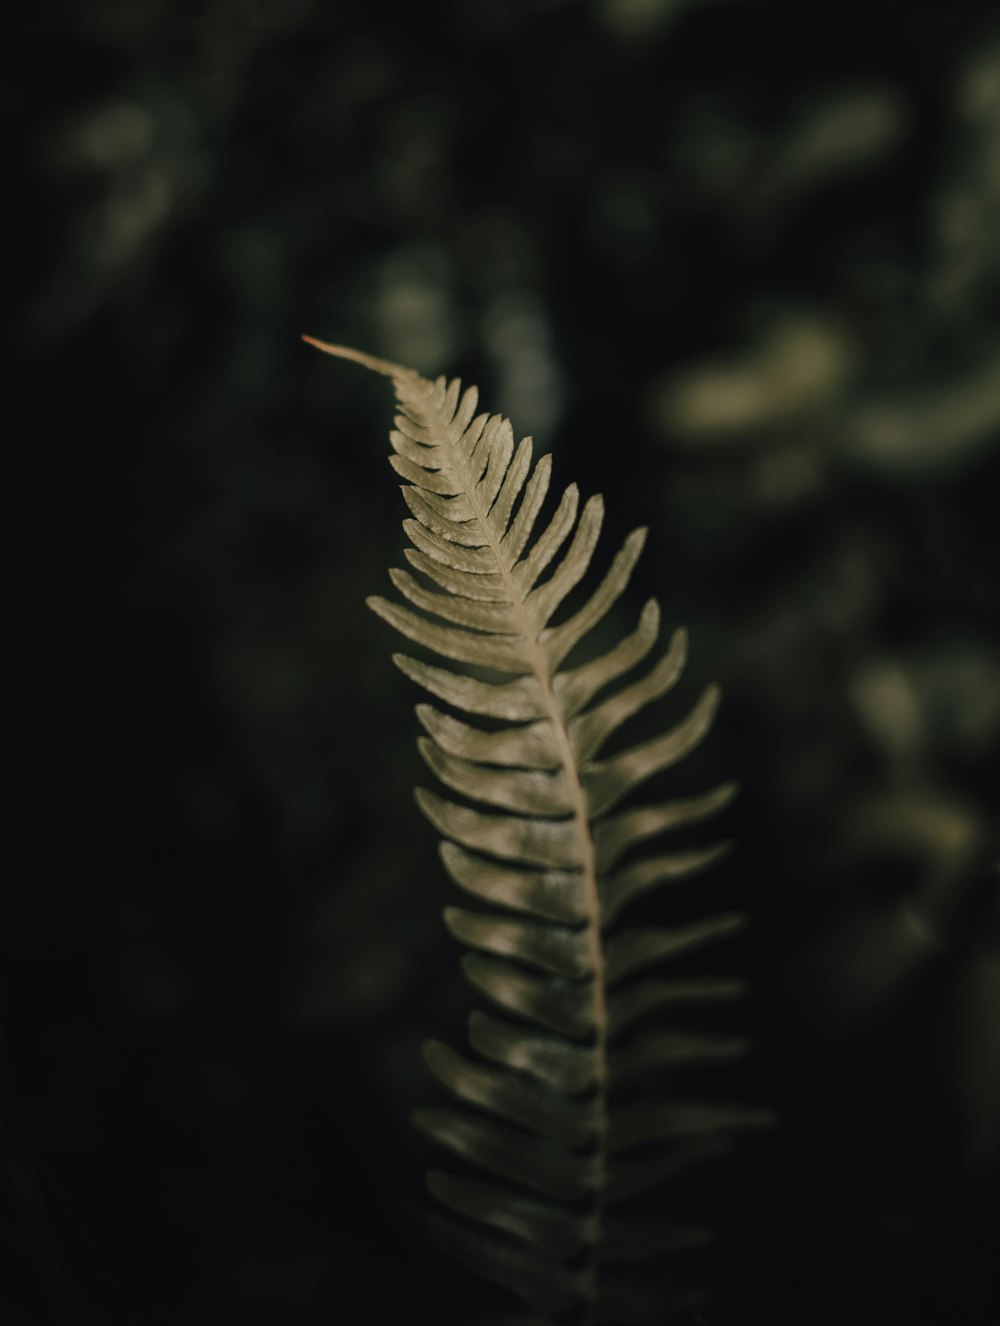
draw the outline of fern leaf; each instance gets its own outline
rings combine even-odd
[[[591,570],[603,519],[603,500],[568,487],[546,524],[539,521],[552,476],[548,455],[535,462],[529,438],[516,445],[508,421],[477,412],[478,393],[353,351],[309,340],[328,353],[356,361],[392,378],[399,409],[390,437],[407,507],[408,570],[389,573],[404,603],[371,598],[372,609],[441,664],[399,654],[395,660],[404,673],[456,713],[419,704],[420,752],[440,783],[460,800],[418,789],[419,806],[441,835],[444,867],[465,895],[489,910],[448,907],[445,924],[465,948],[464,974],[500,1016],[475,1012],[468,1027],[472,1059],[438,1042],[427,1043],[426,1063],[460,1108],[419,1111],[415,1122],[432,1140],[482,1173],[474,1178],[433,1171],[427,1186],[448,1215],[433,1220],[435,1240],[474,1270],[523,1298],[535,1316],[508,1318],[544,1326],[569,1311],[584,1324],[660,1322],[689,1297],[670,1294],[661,1279],[618,1270],[707,1242],[706,1231],[628,1212],[628,1204],[701,1161],[725,1152],[732,1133],[768,1124],[769,1112],[682,1098],[637,1096],[633,1085],[648,1075],[731,1060],[746,1051],[742,1038],[636,1028],[653,1011],[738,997],[739,981],[667,979],[647,973],[740,930],[743,918],[729,914],[674,928],[616,928],[634,899],[707,868],[727,851],[727,843],[637,856],[637,847],[720,812],[733,795],[732,785],[668,803],[620,808],[647,780],[683,759],[706,735],[718,705],[718,688],[709,687],[687,717],[665,734],[604,758],[600,752],[626,720],[669,691],[683,671],[687,642],[681,630],[639,678],[627,679],[652,653],[659,630],[659,607],[648,601],[634,630],[600,656],[567,669],[565,662],[624,595],[645,540],[645,529],[631,533],[584,604],[566,615],[563,604]]]

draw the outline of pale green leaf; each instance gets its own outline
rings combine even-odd
[[[403,554],[413,567],[449,593],[464,599],[501,604],[509,609],[508,589],[504,578],[498,573],[472,573],[446,566],[414,548],[404,548]]]
[[[507,860],[524,862],[530,865],[559,868],[580,863],[580,839],[574,820],[543,820],[523,816],[486,814],[448,801],[427,790],[418,788],[415,795],[421,810],[442,834],[465,847]]]
[[[580,887],[579,871],[549,870],[536,870],[508,863],[504,864],[474,854],[452,842],[443,842],[440,849],[442,858],[450,876],[461,888],[487,902],[516,911],[529,913],[540,918],[568,923],[582,922],[587,915]]]
[[[456,661],[476,664],[501,672],[523,674],[530,671],[522,652],[510,637],[486,636],[468,631],[438,625],[409,610],[384,599],[373,597],[366,600],[372,610],[410,639],[428,649]]]
[[[645,840],[666,831],[696,823],[717,813],[730,803],[737,791],[737,784],[727,784],[701,795],[675,800],[659,805],[642,807],[622,812],[601,821],[594,827],[594,838],[599,872],[610,871],[625,853]]]
[[[687,651],[687,634],[681,627],[673,634],[668,651],[643,678],[622,688],[591,709],[574,717],[568,725],[568,730],[576,758],[582,763],[596,755],[608,737],[628,719],[648,704],[665,694],[674,686],[683,669]]]
[[[539,459],[525,487],[522,501],[501,542],[501,547],[509,566],[513,566],[521,555],[532,533],[550,484],[552,458],[549,453]]]
[[[572,978],[587,976],[592,973],[591,952],[586,932],[561,926],[496,916],[449,906],[444,912],[446,925],[455,938],[473,948],[522,963],[533,968]]]
[[[647,779],[677,763],[699,743],[707,731],[718,708],[719,692],[717,687],[709,686],[685,721],[661,736],[634,747],[605,761],[584,766],[583,777],[591,817],[596,819],[615,807],[621,800]]]
[[[560,769],[551,772],[486,766],[445,753],[430,738],[419,738],[418,748],[429,767],[445,785],[473,800],[504,809],[534,816],[565,816],[571,813],[573,806],[564,771]]]
[[[731,913],[673,928],[651,927],[637,928],[623,932],[608,941],[606,948],[606,974],[609,985],[613,985],[636,971],[688,953],[718,939],[729,937],[746,927],[746,918],[740,914]]]
[[[729,854],[733,848],[731,843],[724,842],[705,848],[695,848],[638,860],[620,870],[609,878],[602,878],[599,883],[602,905],[603,926],[610,926],[617,918],[622,909],[633,900],[664,884],[687,878],[706,869]]]
[[[436,1077],[459,1099],[569,1147],[584,1147],[593,1136],[595,1120],[593,1103],[574,1100],[526,1076],[471,1061],[440,1042],[430,1041],[424,1045],[424,1059]]]
[[[577,486],[572,483],[565,491],[555,512],[547,527],[524,558],[513,567],[512,575],[522,595],[526,595],[539,576],[555,555],[569,534],[576,517],[579,496]]]
[[[519,445],[503,479],[501,487],[490,513],[491,522],[498,538],[503,540],[507,533],[515,501],[523,489],[530,469],[532,457],[532,440],[526,437]]]
[[[557,746],[552,721],[545,719],[520,727],[509,727],[490,732],[468,725],[425,704],[418,704],[416,710],[418,719],[440,748],[448,754],[487,765],[544,770],[558,767],[562,764],[561,754]]]
[[[540,1036],[522,1026],[517,1026],[475,1010],[469,1017],[469,1043],[483,1056],[520,1072],[526,1073],[567,1094],[578,1094],[593,1086],[596,1070],[596,1056],[593,1048],[577,1046],[557,1036]]]
[[[488,511],[499,495],[514,451],[513,433],[509,421],[502,419],[490,441],[489,462],[486,472],[476,485],[475,497],[479,510]]]
[[[415,461],[404,455],[397,454],[389,457],[390,463],[397,474],[427,491],[437,493],[443,496],[454,496],[460,493],[461,486],[458,480],[438,470],[426,468],[422,461]]]
[[[408,677],[442,700],[470,713],[517,722],[546,717],[543,697],[537,679],[533,676],[520,677],[514,681],[496,684],[463,675],[399,654],[393,654],[393,662]]]
[[[596,1175],[592,1159],[578,1154],[557,1143],[497,1124],[467,1112],[447,1109],[425,1109],[414,1112],[413,1121],[423,1133],[443,1147],[485,1170],[556,1199],[575,1202],[593,1190]]]
[[[588,980],[573,982],[557,976],[542,977],[519,968],[510,963],[473,953],[462,958],[463,970],[470,983],[503,1009],[564,1035],[578,1038],[590,1034],[594,1025],[594,1002],[592,982]]]
[[[452,541],[471,547],[483,547],[487,540],[480,524],[476,519],[476,511],[468,496],[461,494],[454,496],[443,496],[414,485],[405,484],[400,486],[402,494],[413,515],[426,527]]]
[[[659,625],[659,608],[655,600],[651,599],[644,605],[637,628],[616,646],[596,659],[555,676],[553,687],[563,718],[570,721],[602,690],[641,662],[656,641]]]
[[[452,594],[440,594],[426,589],[407,573],[398,569],[391,569],[389,575],[395,587],[415,606],[426,612],[471,630],[509,635],[518,635],[518,629],[513,620],[509,604],[492,601],[475,601]]]
[[[527,608],[534,620],[544,626],[548,624],[553,614],[568,594],[582,579],[588,568],[598,540],[603,519],[603,500],[599,495],[589,499],[585,505],[570,546],[547,580],[532,590],[527,597]],[[533,583],[522,580],[522,584]]]
[[[403,528],[415,546],[428,556],[444,565],[472,574],[495,574],[496,562],[490,548],[464,548],[427,530],[417,519],[403,520]]]
[[[548,664],[553,673],[576,645],[601,621],[626,588],[645,542],[647,530],[639,529],[632,532],[615,558],[610,569],[588,602],[560,626],[547,629],[542,636],[542,642]]]

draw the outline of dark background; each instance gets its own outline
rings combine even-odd
[[[719,1074],[719,1096],[772,1104],[783,1124],[678,1195],[711,1216],[721,1240],[689,1273],[714,1291],[710,1322],[775,1326],[892,1326],[996,1321],[1000,1220],[1000,917],[996,882],[1000,679],[996,530],[1000,472],[1000,15],[996,4],[719,0],[459,0],[429,6],[287,0],[86,0],[64,7],[38,0],[18,14],[2,80],[6,209],[19,237],[4,250],[12,369],[3,452],[8,505],[4,751],[8,765],[0,997],[0,1321],[11,1326],[473,1322],[487,1297],[424,1245],[411,1217],[429,1155],[406,1124],[410,1109],[439,1099],[417,1056],[425,1035],[456,1035],[469,1000],[438,914],[450,894],[409,789],[427,778],[415,750],[414,689],[388,661],[396,642],[363,605],[400,560],[402,507],[386,457],[388,385],[302,346],[302,331],[468,380],[556,459],[556,482],[607,495],[610,539],[643,522],[653,530],[621,627],[650,592],[693,634],[687,681],[663,712],[671,722],[708,679],[721,679],[727,702],[697,769],[704,783],[737,776],[745,791],[723,828],[741,847],[705,888],[751,914],[750,936],[704,962],[751,977],[754,996],[730,1016],[758,1045],[747,1066]]]

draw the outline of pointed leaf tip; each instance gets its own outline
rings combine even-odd
[[[419,376],[415,370],[367,354],[353,348],[325,342],[302,333],[301,340],[327,354],[357,363],[377,373],[393,378],[414,378]]]

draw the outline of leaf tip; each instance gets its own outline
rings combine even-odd
[[[414,370],[367,354],[354,348],[326,342],[302,333],[301,340],[324,353],[339,358],[354,362],[382,375],[395,379],[412,379],[419,376]]]
[[[737,781],[732,781],[721,786],[718,791],[721,806],[729,805],[741,792],[741,784]]]
[[[452,934],[458,938],[457,929],[461,927],[462,919],[465,914],[461,908],[448,905],[442,909],[442,914],[445,925]]]
[[[418,750],[422,757],[431,769],[434,770],[435,753],[434,744],[430,738],[426,736],[419,736],[416,742]]]
[[[713,715],[720,705],[722,697],[722,688],[719,682],[712,682],[707,685],[703,694],[702,702],[708,712]]]
[[[435,1073],[443,1058],[450,1054],[450,1048],[442,1042],[435,1039],[426,1039],[421,1046],[421,1056],[425,1064]]]

